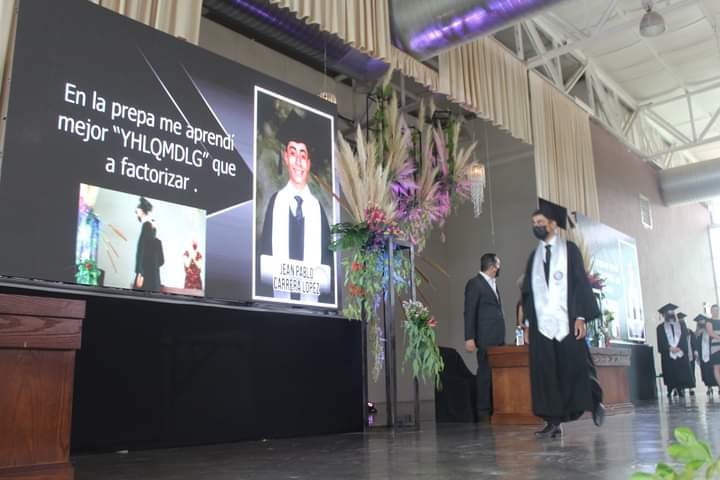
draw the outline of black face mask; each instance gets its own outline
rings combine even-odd
[[[533,232],[534,236],[540,240],[544,240],[548,237],[549,233],[546,226],[534,226],[533,228]]]
[[[500,269],[497,269],[495,276],[495,278],[499,278],[500,274]]]

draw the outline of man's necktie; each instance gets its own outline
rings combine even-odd
[[[289,246],[289,257],[292,259],[302,261],[304,257],[304,220],[302,208],[303,199],[299,196],[294,197],[297,203],[294,217],[290,215]]]
[[[302,218],[303,218],[303,214],[302,207],[303,200],[301,196],[295,196],[294,199],[296,200],[297,204],[295,215],[298,220]]]
[[[551,245],[546,245],[545,248],[546,250],[544,266],[545,279],[547,284],[549,284],[550,267],[551,257]]]

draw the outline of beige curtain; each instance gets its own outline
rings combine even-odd
[[[182,38],[194,44],[198,44],[202,7],[202,0],[90,0],[92,2],[174,36]]]
[[[532,143],[532,136],[527,75],[527,67],[492,37],[484,37],[440,54],[440,93],[446,94],[452,100],[460,104],[527,143]]]
[[[390,61],[391,67],[398,70],[407,76],[412,78],[417,82],[434,92],[437,92],[439,88],[439,74],[435,71],[421,62],[395,47],[391,45],[391,54]]]
[[[536,72],[530,72],[530,87],[537,187],[539,196],[568,207],[569,211],[577,211],[595,220],[599,220],[599,206],[590,128],[588,114]]]
[[[0,0],[0,117],[4,117],[6,113],[7,103],[7,94],[9,83],[9,76],[12,59],[12,54],[14,43],[14,33],[17,13],[15,0]],[[0,120],[0,167],[3,159],[2,151],[4,143],[5,125],[4,121]]]
[[[298,18],[304,19],[307,23],[316,24],[323,30],[334,34],[350,44],[357,49],[373,57],[388,61],[391,57],[391,41],[389,23],[389,12],[387,0],[271,0],[271,2],[288,9],[296,14]]]

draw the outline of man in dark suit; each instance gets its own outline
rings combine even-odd
[[[505,325],[500,297],[496,284],[496,280],[499,274],[501,263],[499,258],[494,253],[487,253],[481,257],[481,271],[467,282],[465,289],[464,318],[465,328],[465,347],[468,352],[476,352],[478,365],[477,375],[478,403],[478,416],[482,419],[492,414],[492,386],[491,371],[488,363],[487,348],[491,346],[503,345],[505,337]]]

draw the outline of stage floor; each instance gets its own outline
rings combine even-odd
[[[637,469],[651,470],[658,461],[668,461],[665,451],[675,427],[688,426],[710,443],[715,455],[720,454],[720,398],[701,398],[641,406],[632,414],[608,417],[604,427],[598,428],[586,419],[567,425],[564,440],[536,440],[532,434],[534,428],[463,424],[435,424],[431,421],[425,422],[421,431],[373,431],[369,433],[294,439],[288,439],[177,449],[130,452],[126,454],[92,455],[73,457],[77,480],[187,480],[370,479],[609,479],[626,479]],[[319,416],[323,412],[308,412]]]

